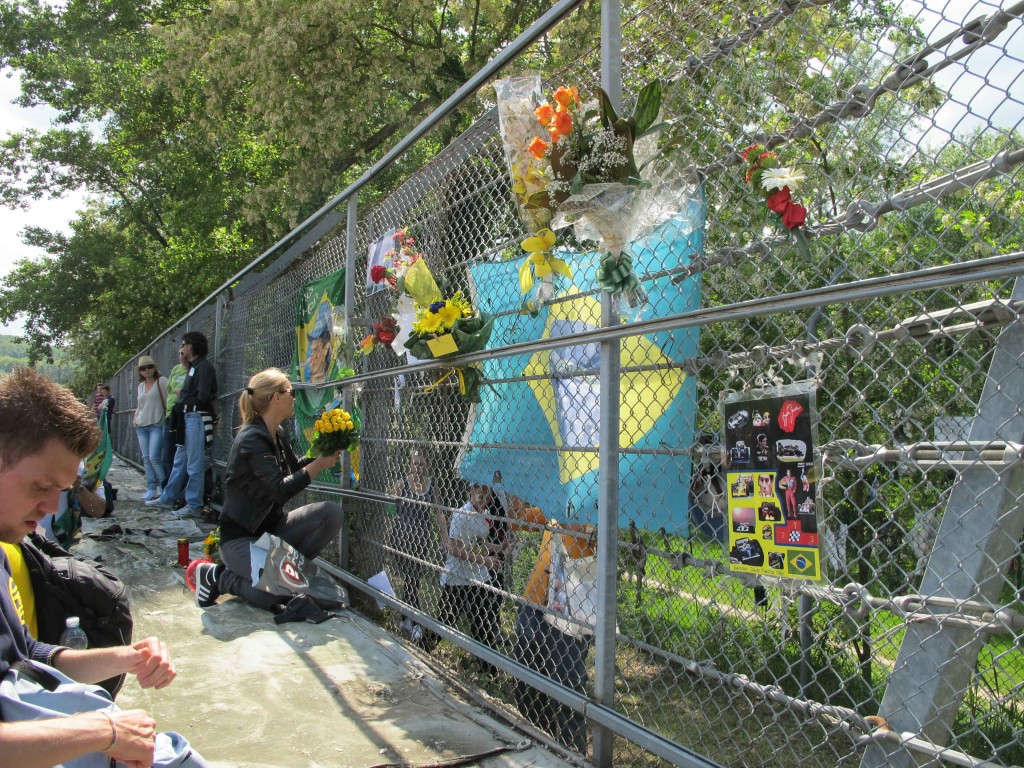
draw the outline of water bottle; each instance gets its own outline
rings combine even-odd
[[[66,619],[66,629],[62,634],[58,644],[76,650],[84,650],[88,648],[88,639],[86,633],[80,626],[80,619],[76,616],[71,616]]]

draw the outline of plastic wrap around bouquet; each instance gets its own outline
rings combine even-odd
[[[350,413],[340,408],[334,408],[326,411],[319,416],[314,425],[314,432],[311,444],[307,452],[309,456],[331,455],[344,450],[353,451],[358,445],[361,427],[361,416],[357,408]]]
[[[652,172],[642,173],[645,165],[660,157],[676,142],[666,140],[659,149],[657,138],[668,124],[657,122],[662,100],[661,82],[655,79],[640,91],[632,115],[619,116],[605,91],[596,88],[597,104],[584,105],[576,88],[562,86],[555,90],[549,102],[540,98],[539,76],[497,84],[503,141],[513,182],[513,191],[522,219],[535,235],[523,243],[530,255],[523,269],[533,269],[536,280],[547,286],[560,274],[571,277],[571,268],[554,255],[553,243],[540,251],[536,238],[547,234],[546,226],[553,230],[574,225],[577,239],[598,241],[602,256],[596,280],[603,291],[624,298],[634,308],[647,300],[633,267],[629,243],[676,213],[669,209],[655,211],[646,192],[655,185]],[[524,294],[533,281],[522,273],[519,280]],[[532,126],[525,116],[531,103],[534,121]],[[638,166],[637,155],[647,155],[645,162]],[[551,290],[542,288],[542,299]],[[657,205],[664,206],[665,198],[660,198]]]

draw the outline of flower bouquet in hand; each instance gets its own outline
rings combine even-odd
[[[314,432],[312,441],[307,455],[313,457],[324,455],[330,456],[344,450],[352,451],[357,447],[360,435],[361,419],[357,408],[350,413],[340,408],[335,408],[326,411],[318,417],[314,425]]]

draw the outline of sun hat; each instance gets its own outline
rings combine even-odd
[[[151,365],[156,367],[156,362],[152,356],[146,355],[142,355],[138,361],[138,367],[140,368],[147,365]]]

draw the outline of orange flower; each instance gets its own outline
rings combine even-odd
[[[552,106],[546,102],[535,109],[535,113],[541,124],[545,127],[549,126],[554,116],[554,110]]]
[[[561,86],[553,93],[553,98],[559,105],[563,109],[568,109],[572,103],[579,103],[579,96],[578,89]]]
[[[550,146],[550,144],[539,137],[535,137],[526,149],[538,160],[542,159]]]
[[[554,128],[561,136],[567,136],[573,130],[573,123],[571,113],[568,111],[559,110],[554,116]]]

